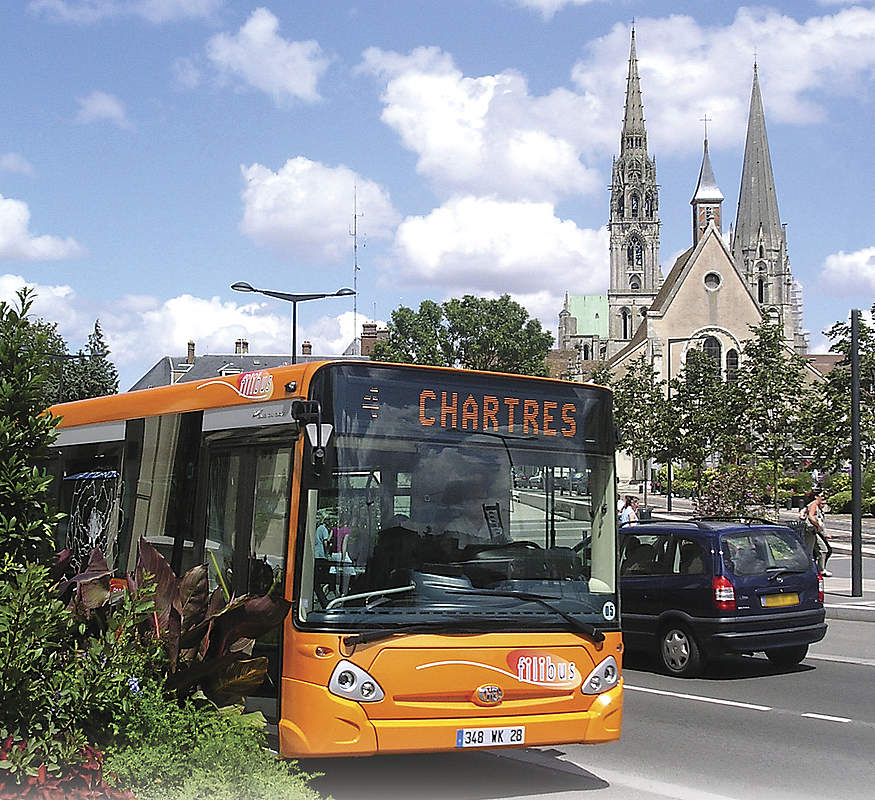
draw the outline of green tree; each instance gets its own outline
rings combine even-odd
[[[552,334],[542,330],[540,322],[530,318],[526,310],[507,295],[494,299],[466,295],[460,299],[454,298],[440,305],[430,301],[422,301],[418,312],[403,306],[393,312],[386,339],[378,342],[372,354],[373,360],[446,366],[459,366],[471,369],[534,375],[547,375],[546,355],[553,342]]]
[[[587,381],[596,384],[609,387],[613,385],[614,381],[613,371],[607,361],[600,361],[595,364],[590,372],[586,376]]]
[[[0,302],[0,551],[10,555],[13,563],[21,565],[27,562],[48,564],[54,552],[53,532],[59,518],[50,512],[47,501],[47,491],[51,480],[37,464],[55,437],[56,419],[42,413],[45,408],[45,387],[48,365],[40,350],[46,343],[45,328],[35,327],[29,318],[34,295],[32,290],[26,288],[17,292],[17,303]]]
[[[662,458],[666,450],[666,427],[667,403],[665,395],[665,382],[659,378],[651,362],[643,356],[631,362],[624,376],[617,381],[614,387],[614,416],[621,438],[620,447],[648,464],[651,459]],[[644,487],[644,504],[647,505],[648,482],[645,478]]]
[[[795,463],[798,458],[799,435],[801,430],[799,409],[805,393],[803,371],[805,364],[802,358],[786,348],[782,328],[777,324],[765,323],[751,328],[753,335],[743,346],[742,361],[738,375],[738,384],[743,400],[745,427],[749,450],[759,467],[766,466],[772,471],[769,483],[771,501],[776,517],[778,509],[779,478],[785,468]]]
[[[442,335],[443,311],[440,305],[430,300],[425,300],[420,303],[418,312],[402,305],[391,314],[391,321],[387,324],[388,336],[376,342],[371,356],[372,360],[439,366],[451,366],[451,355],[446,350]]]
[[[726,386],[721,379],[719,366],[711,356],[698,349],[690,349],[680,375],[671,382],[671,401],[665,420],[665,442],[667,455],[685,462],[693,469],[697,486],[697,496],[701,496],[706,465],[719,452],[722,441],[722,427],[725,423]]]
[[[851,334],[849,322],[837,322],[825,333],[831,340],[830,352],[839,354],[843,357],[825,379],[807,399],[802,409],[802,435],[806,449],[812,456],[815,465],[827,472],[837,472],[851,457],[851,432],[850,423],[851,401]],[[873,322],[861,321],[859,334],[861,433],[861,455],[864,468],[875,464],[875,303],[871,309]]]
[[[106,343],[98,319],[95,323],[84,351],[80,350],[76,359],[67,359],[64,368],[64,376],[61,394],[63,401],[68,401],[108,395],[117,393],[119,380],[116,368],[108,358],[109,349]]]

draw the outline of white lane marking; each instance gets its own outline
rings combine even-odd
[[[626,683],[623,687],[627,690],[638,691],[653,694],[697,701],[708,703],[741,708],[758,711],[773,711],[772,707],[721,699],[655,689],[651,688],[632,686]]]
[[[826,715],[811,712],[809,713],[804,713],[800,716],[808,718],[839,723],[851,723],[853,720],[849,718]]]

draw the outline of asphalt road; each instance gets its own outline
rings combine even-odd
[[[812,648],[806,662],[791,670],[777,670],[763,657],[740,657],[719,661],[702,679],[682,680],[659,674],[646,658],[630,657],[625,668],[626,694],[623,735],[619,742],[606,745],[308,761],[301,764],[307,770],[326,773],[313,784],[336,800],[386,800],[391,797],[420,800],[570,800],[589,796],[614,800],[735,800],[746,797],[773,800],[871,800],[875,789],[875,624],[833,620],[825,640]]]

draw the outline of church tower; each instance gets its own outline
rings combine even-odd
[[[609,357],[623,348],[640,324],[647,309],[658,291],[662,281],[659,265],[659,220],[655,160],[648,155],[646,133],[636,53],[635,33],[632,29],[624,117],[620,141],[619,155],[613,162],[609,227],[610,243],[610,284],[608,293],[609,315]]]
[[[709,225],[713,220],[718,232],[722,232],[722,207],[723,195],[717,184],[709,158],[707,132],[704,141],[704,153],[697,186],[691,202],[693,214],[693,247],[697,244]]]
[[[740,271],[744,275],[760,305],[764,319],[780,323],[783,327],[787,344],[802,355],[807,351],[807,337],[801,326],[801,311],[799,293],[795,289],[788,256],[785,231],[780,219],[756,64],[754,64],[753,82],[736,222],[731,247],[733,256]]]

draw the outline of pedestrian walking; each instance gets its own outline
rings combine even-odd
[[[626,523],[634,525],[638,523],[638,511],[639,499],[634,496],[626,496],[624,507],[620,515],[620,523],[622,524]]]
[[[815,490],[812,498],[806,505],[801,515],[804,525],[804,535],[805,543],[815,559],[819,570],[823,576],[831,578],[832,574],[826,567],[828,560],[832,553],[825,530],[824,510],[826,505],[825,493],[821,490]]]

